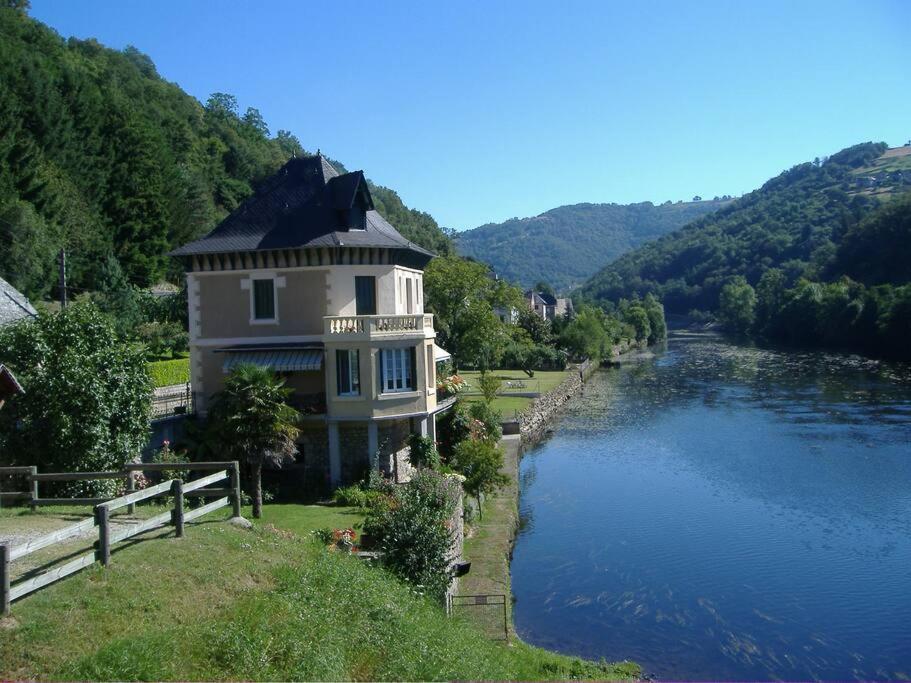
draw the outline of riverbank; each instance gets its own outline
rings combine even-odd
[[[510,566],[514,541],[520,526],[519,507],[519,463],[523,448],[541,438],[560,410],[570,400],[582,391],[585,381],[599,368],[599,364],[587,361],[558,386],[538,399],[518,417],[517,434],[504,434],[499,444],[503,452],[503,466],[500,471],[509,477],[510,484],[484,499],[484,515],[473,523],[470,536],[465,540],[464,557],[472,563],[470,573],[460,580],[460,594],[475,595],[501,594],[506,596],[507,612],[506,626],[509,639],[521,642],[515,632],[512,611],[513,603]],[[625,340],[612,348],[610,363],[629,351],[641,348],[635,341]],[[618,676],[639,676],[641,672],[639,665],[625,661],[614,665]]]

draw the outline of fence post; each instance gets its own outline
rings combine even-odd
[[[132,471],[127,471],[126,476],[126,488],[127,494],[135,492],[135,480],[134,475]],[[130,503],[127,507],[127,513],[131,515],[135,514],[135,503]]]
[[[98,505],[95,509],[95,513],[96,523],[99,529],[99,539],[98,544],[97,559],[105,566],[109,565],[111,556],[110,539],[109,509],[104,505]]]
[[[9,544],[4,543],[0,545],[0,616],[8,616],[10,612],[10,559],[11,549]]]
[[[173,482],[171,491],[174,498],[174,509],[172,512],[172,522],[175,527],[175,537],[182,538],[184,534],[184,504],[183,481],[178,479]]]
[[[37,475],[37,466],[31,466],[28,478],[30,483],[30,493],[31,497],[30,502],[30,511],[35,512],[37,508],[37,504],[35,502],[38,497],[38,482],[33,475]]]
[[[232,517],[241,517],[241,501],[240,486],[239,465],[238,461],[233,461],[230,470],[230,485],[233,491],[232,496]]]

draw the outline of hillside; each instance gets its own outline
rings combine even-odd
[[[501,277],[528,287],[540,280],[548,282],[559,291],[567,291],[580,284],[611,260],[650,240],[655,239],[725,205],[722,201],[683,202],[654,205],[648,202],[627,205],[586,203],[559,207],[535,217],[488,224],[456,235],[456,246],[459,253],[490,264]]]
[[[591,278],[582,289],[582,295],[600,301],[653,293],[660,296],[669,312],[684,313],[692,309],[716,310],[722,286],[732,277],[742,275],[750,285],[756,285],[766,270],[780,268],[789,287],[802,278],[810,280],[828,280],[839,276],[836,255],[841,240],[867,215],[897,193],[911,189],[911,174],[900,170],[910,158],[903,147],[889,151],[884,143],[864,143],[843,150],[825,160],[800,164],[765,183],[761,188],[738,199],[724,208],[617,259]]]
[[[151,59],[132,46],[120,51],[106,48],[94,40],[66,39],[20,10],[0,8],[0,179],[0,275],[35,299],[50,295],[56,279],[55,257],[60,248],[66,247],[70,285],[77,291],[97,288],[102,265],[112,253],[133,283],[145,286],[166,277],[177,278],[177,266],[165,255],[172,247],[204,234],[249,195],[257,185],[292,155],[305,153],[297,137],[287,130],[271,134],[260,113],[252,107],[241,113],[233,96],[216,92],[203,104],[159,76]],[[450,242],[430,215],[407,208],[393,190],[372,185],[376,208],[408,238],[439,253],[450,251]]]

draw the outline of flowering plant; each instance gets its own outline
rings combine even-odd
[[[332,532],[332,547],[351,552],[355,552],[359,549],[355,544],[357,535],[353,528],[337,529]]]
[[[457,374],[454,374],[440,379],[437,384],[437,388],[449,394],[456,394],[469,387],[468,384],[462,377]]]

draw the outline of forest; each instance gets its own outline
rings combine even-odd
[[[179,265],[166,255],[171,248],[204,234],[255,191],[256,185],[279,168],[290,156],[306,154],[297,136],[282,129],[273,135],[259,111],[251,107],[241,111],[233,95],[214,92],[204,104],[159,76],[151,59],[132,46],[117,52],[93,40],[65,39],[45,25],[28,17],[24,8],[0,8],[0,196],[0,275],[35,301],[56,296],[58,251],[66,249],[68,285],[74,293],[103,289],[112,271],[121,272],[130,284],[143,288],[163,280],[180,281]],[[406,207],[398,195],[386,187],[370,185],[377,209],[407,238],[438,253],[450,253],[452,243],[429,214]]]
[[[652,294],[660,298],[669,312],[703,317],[716,311],[729,328],[795,344],[856,349],[878,354],[908,356],[908,346],[898,334],[907,319],[909,219],[908,183],[901,173],[889,175],[892,184],[876,195],[858,190],[857,171],[872,166],[886,149],[885,143],[865,143],[845,149],[829,158],[796,166],[720,210],[617,259],[592,278],[579,293],[580,300],[606,301]]]
[[[731,198],[716,198],[712,200],[674,203],[669,201],[659,205],[646,202],[626,205],[584,203],[559,207],[531,218],[514,218],[502,223],[492,223],[459,233],[455,237],[457,252],[489,264],[499,276],[527,288],[542,279],[548,282],[559,292],[566,292],[583,283],[608,262],[640,245],[669,233],[696,219],[725,205]]]

